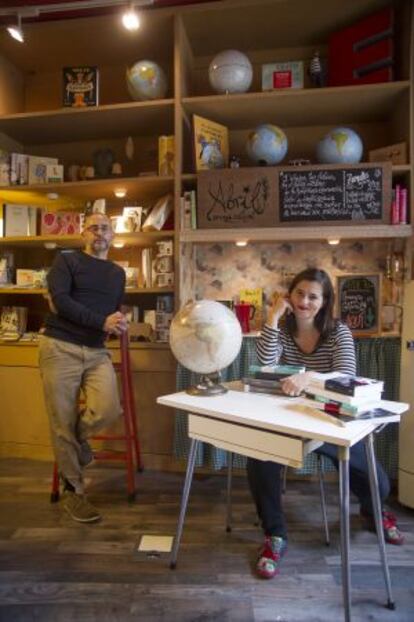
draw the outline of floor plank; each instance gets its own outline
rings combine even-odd
[[[152,559],[137,553],[137,544],[143,534],[174,535],[178,515],[183,478],[181,474],[144,472],[138,476],[139,492],[135,505],[126,502],[124,475],[121,469],[96,466],[88,470],[89,496],[105,516],[99,524],[79,525],[65,514],[59,504],[49,504],[51,465],[43,462],[3,459],[0,463],[0,622],[126,622],[140,620],[147,622],[236,622],[331,622],[343,619],[339,541],[338,500],[337,485],[331,481],[325,483],[332,544],[325,546],[320,513],[318,486],[314,481],[289,481],[285,499],[285,508],[289,526],[289,548],[279,576],[273,581],[258,580],[254,573],[254,563],[261,536],[243,473],[233,479],[233,528],[230,534],[225,532],[226,475],[201,475],[194,480],[177,569],[170,571],[167,557]],[[414,622],[414,511],[401,506],[394,500],[391,504],[407,537],[404,547],[386,546],[397,609],[392,613],[384,607],[385,591],[375,535],[362,529],[357,504],[351,499],[351,540],[353,621]]]

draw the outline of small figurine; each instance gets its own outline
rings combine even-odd
[[[240,167],[240,158],[234,155],[230,157],[230,168],[234,169]]]
[[[322,65],[321,64],[319,51],[315,51],[313,56],[310,62],[309,68],[309,72],[311,83],[314,87],[323,87]]]

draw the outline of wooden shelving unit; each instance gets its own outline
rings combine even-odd
[[[0,246],[15,247],[27,247],[38,248],[43,247],[52,250],[55,248],[81,248],[83,245],[83,238],[79,235],[51,235],[49,236],[40,236],[12,237],[0,238]],[[174,236],[174,231],[162,230],[164,231],[149,232],[129,233],[117,234],[114,239],[115,244],[121,244],[129,246],[148,247],[153,245],[158,240],[167,239]]]
[[[224,95],[214,95],[183,98],[183,105],[187,113],[214,119],[232,129],[244,129],[254,127],[260,118],[269,123],[275,123],[283,127],[298,126],[305,113],[306,126],[317,125],[338,124],[338,119],[344,124],[379,121],[388,119],[396,103],[405,94],[409,92],[410,84],[408,80],[368,85],[313,89],[283,89],[279,91]]]
[[[0,287],[0,294],[7,295],[44,295],[48,292],[46,288],[34,288],[26,287],[28,288],[10,287]],[[174,292],[173,288],[158,288],[128,288],[124,291],[126,295],[143,294],[171,294]]]
[[[409,238],[412,234],[412,229],[410,225],[396,225],[392,227],[385,225],[369,225],[365,223],[359,226],[346,226],[290,227],[227,229],[218,229],[190,230],[182,231],[180,235],[180,241],[195,243],[229,242],[234,243],[238,241],[259,242],[308,241],[326,241],[330,239],[350,240],[367,239],[380,239]]]

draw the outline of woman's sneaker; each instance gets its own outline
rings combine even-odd
[[[281,537],[275,536],[266,536],[264,543],[260,549],[256,566],[256,569],[259,576],[266,579],[270,579],[277,575],[280,571],[280,563],[287,550],[287,540]]]
[[[398,527],[397,522],[397,518],[393,513],[383,510],[382,513],[382,522],[385,541],[391,544],[398,545],[402,545],[404,542],[404,537]],[[375,521],[373,516],[365,514],[361,512],[366,524],[367,529],[371,531],[376,531],[375,526]]]

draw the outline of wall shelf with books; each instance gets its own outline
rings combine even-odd
[[[56,183],[14,186],[0,186],[0,199],[6,202],[42,203],[46,201],[49,208],[53,210],[53,205],[65,203],[65,199],[69,200],[78,199],[84,201],[93,200],[98,196],[109,201],[114,201],[114,193],[119,187],[126,191],[125,201],[151,199],[155,196],[165,194],[173,191],[174,178],[170,176],[145,175],[135,177],[125,177],[97,178],[92,180],[76,181],[67,181]],[[56,192],[59,196],[57,200],[48,200],[47,194]]]
[[[35,247],[40,248],[50,246],[51,251],[55,248],[81,248],[83,245],[83,238],[79,235],[50,235],[48,236],[33,236],[11,237],[4,237],[0,238],[0,247]],[[146,247],[154,245],[159,240],[168,239],[174,237],[174,231],[170,230],[161,231],[130,233],[117,234],[114,239],[114,242],[127,246],[138,247]],[[114,251],[118,250],[115,247]]]

